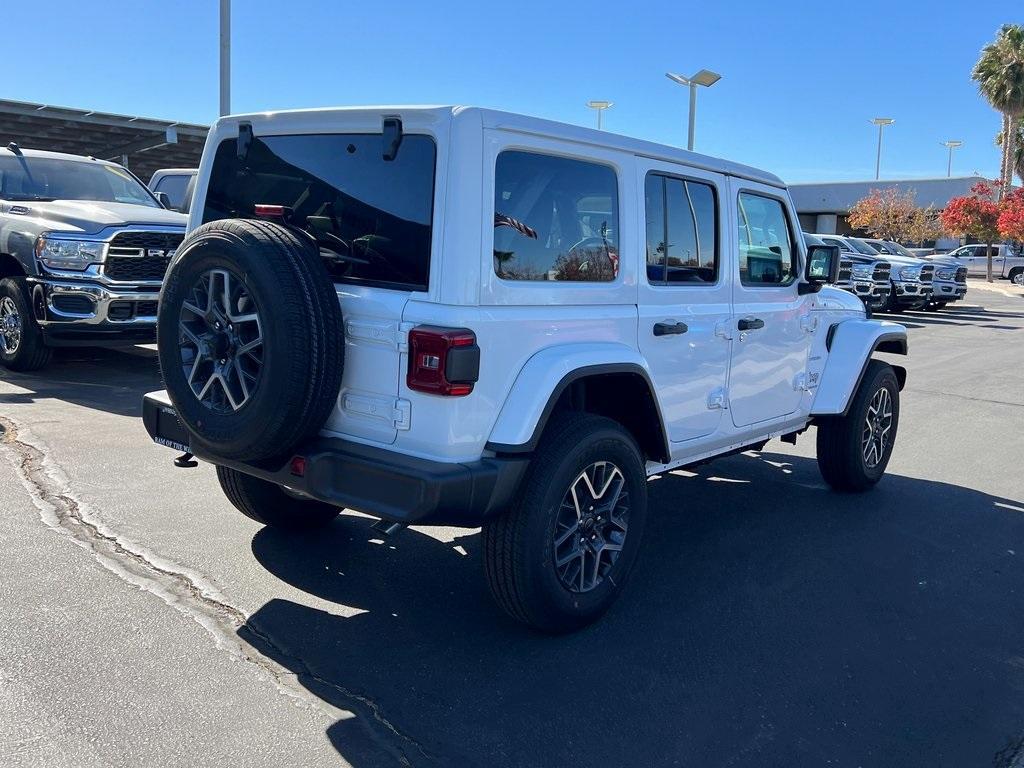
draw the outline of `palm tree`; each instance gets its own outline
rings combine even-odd
[[[982,94],[996,110],[1002,114],[1002,136],[1007,137],[1003,144],[1000,173],[1000,198],[1009,188],[1012,178],[1016,144],[1016,126],[1017,116],[1024,112],[1024,26],[1007,24],[1001,27],[994,42],[984,47],[972,73],[972,79],[976,81]]]
[[[1016,124],[1015,149],[1013,158],[1011,160],[1013,170],[1010,175],[1014,172],[1024,185],[1024,115],[1019,115],[1016,120]],[[995,142],[997,146],[1003,147],[1003,134],[1001,133],[996,136]]]

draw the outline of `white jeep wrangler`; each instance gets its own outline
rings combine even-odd
[[[838,491],[865,491],[881,478],[893,448],[905,371],[873,358],[877,351],[906,354],[906,331],[901,325],[865,319],[860,299],[824,284],[835,278],[840,256],[834,246],[805,247],[786,187],[772,174],[677,149],[538,119],[482,109],[397,107],[315,110],[227,117],[211,129],[197,178],[188,235],[170,266],[159,304],[159,356],[167,390],[145,396],[145,425],[155,441],[214,463],[225,494],[241,512],[264,524],[295,528],[327,524],[345,506],[379,517],[384,523],[483,526],[483,566],[495,600],[512,616],[546,632],[573,630],[601,616],[623,587],[637,555],[647,515],[646,480],[655,474],[795,436],[814,423],[821,474]]]

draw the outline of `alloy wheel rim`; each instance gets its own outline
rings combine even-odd
[[[556,518],[553,553],[555,569],[561,583],[569,592],[584,593],[593,590],[605,580],[621,553],[628,529],[629,497],[623,473],[616,465],[606,461],[597,461],[588,466],[574,479],[563,497]]]
[[[16,305],[12,298],[5,296],[0,301],[0,347],[6,354],[14,354],[19,348],[22,335],[22,322]]]
[[[194,395],[204,406],[217,413],[230,413],[240,410],[253,396],[262,376],[264,351],[261,319],[256,303],[249,289],[237,275],[227,269],[213,269],[205,272],[195,281],[182,305],[179,316],[179,353],[183,373]]]
[[[877,467],[882,460],[891,440],[891,431],[893,423],[892,399],[887,387],[881,387],[872,397],[864,421],[862,437],[862,454],[865,464],[869,468]]]

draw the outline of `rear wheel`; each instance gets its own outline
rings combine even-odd
[[[598,619],[621,593],[638,552],[647,514],[646,478],[641,454],[630,434],[616,421],[588,414],[574,413],[561,415],[550,424],[511,510],[483,526],[484,568],[492,596],[510,616],[544,632],[558,633],[575,630]]]
[[[0,364],[12,370],[26,372],[36,370],[46,365],[52,357],[52,350],[45,345],[41,330],[33,318],[26,281],[23,277],[9,277],[0,280]]]
[[[229,500],[242,514],[262,524],[277,528],[294,531],[315,529],[327,525],[340,513],[340,508],[317,501],[296,498],[285,492],[280,486],[226,467],[217,466],[217,477],[222,489]]]
[[[1008,276],[1009,280],[1014,284],[1020,286],[1024,286],[1024,268],[1014,268]]]
[[[864,491],[876,484],[883,474],[891,456],[899,422],[899,384],[895,373],[891,366],[879,360],[871,360],[847,413],[841,416],[826,417],[819,420],[817,431],[817,457],[820,470],[827,483],[836,490],[850,492]]]

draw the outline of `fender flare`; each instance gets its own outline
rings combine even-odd
[[[881,352],[908,355],[907,332],[905,326],[887,321],[869,320],[847,320],[833,325],[829,329],[826,344],[828,351],[828,358],[810,410],[811,416],[828,415],[845,415],[875,352]],[[894,366],[901,390],[906,382],[906,370],[900,366]]]
[[[525,453],[535,450],[554,407],[565,390],[574,382],[587,377],[615,373],[627,373],[639,375],[646,383],[658,415],[658,429],[661,433],[665,454],[669,456],[669,448],[665,434],[660,405],[645,361],[636,350],[620,343],[609,342],[561,345],[547,348],[536,353],[526,361],[515,380],[493,427],[485,449],[499,453]]]

